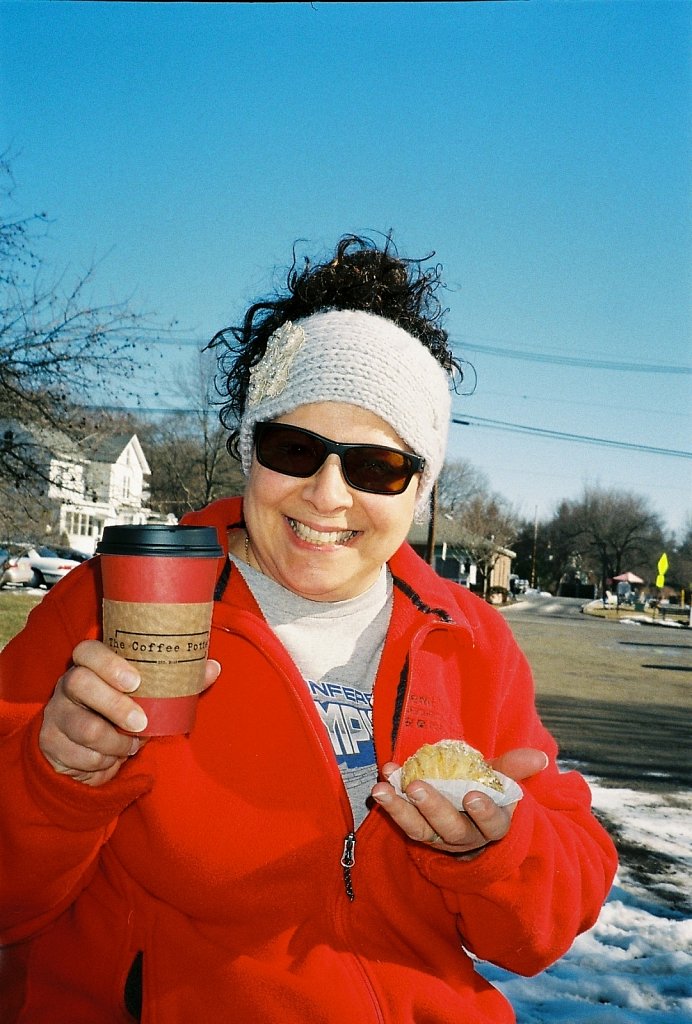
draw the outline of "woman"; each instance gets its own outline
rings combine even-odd
[[[183,521],[215,526],[228,556],[217,584],[207,688],[191,735],[147,741],[118,732],[143,728],[134,669],[99,642],[100,573],[98,557],[75,570],[43,600],[2,655],[0,682],[5,705],[1,922],[6,964],[15,980],[5,1018],[15,1021],[126,1022],[371,1022],[509,1022],[515,1019],[506,1000],[475,971],[470,954],[526,975],[540,971],[565,952],[576,935],[595,921],[616,869],[613,846],[590,812],[589,789],[578,774],[557,772],[555,743],[536,715],[530,671],[499,613],[469,593],[442,580],[404,543],[413,517],[425,509],[445,455],[452,361],[435,294],[438,274],[358,238],[345,238],[330,261],[290,272],[287,293],[252,307],[226,350],[226,422],[237,426],[230,441],[248,477],[244,498],[219,501]],[[523,799],[501,808],[480,791],[466,794],[462,812],[425,782],[411,782],[404,798],[387,782],[392,772],[424,743],[463,737],[523,786]]]

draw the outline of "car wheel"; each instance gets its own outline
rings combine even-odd
[[[34,569],[33,572],[32,577],[27,581],[26,586],[33,588],[38,588],[42,586],[45,582],[42,575],[38,570]]]

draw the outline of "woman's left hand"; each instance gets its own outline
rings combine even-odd
[[[373,787],[372,796],[409,838],[429,845],[436,850],[459,855],[475,856],[487,844],[502,839],[509,829],[516,803],[503,807],[497,806],[491,798],[480,792],[471,791],[464,796],[462,813],[446,798],[425,782],[417,780],[410,783],[406,791],[407,799],[399,796],[387,781],[379,782]],[[547,767],[548,759],[544,752],[531,748],[521,748],[506,753],[489,762],[492,767],[517,781],[532,776]],[[382,767],[385,781],[399,766],[392,761]]]

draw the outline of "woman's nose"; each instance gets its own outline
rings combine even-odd
[[[343,475],[340,459],[336,454],[330,454],[316,473],[305,481],[304,497],[317,509],[321,511],[328,511],[337,508],[350,507],[353,503],[353,498],[351,490]]]

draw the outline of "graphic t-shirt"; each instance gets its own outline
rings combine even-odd
[[[385,566],[374,585],[364,593],[348,600],[337,602],[312,601],[294,594],[250,566],[230,556],[248,584],[267,621],[282,642],[303,676],[329,736],[351,802],[356,826],[361,823],[367,812],[366,800],[377,777],[373,740],[372,713],[372,692],[392,609],[392,580]]]

